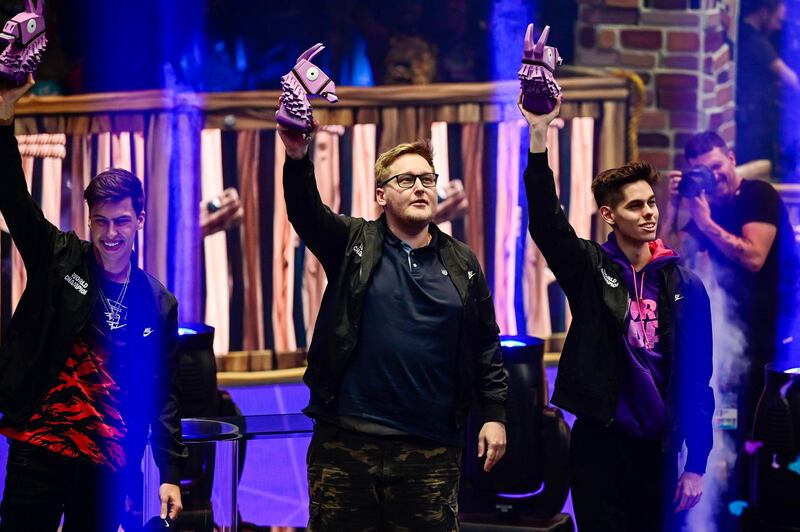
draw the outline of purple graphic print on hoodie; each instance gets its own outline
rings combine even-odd
[[[651,260],[637,273],[618,245],[615,235],[611,233],[607,241],[602,247],[610,259],[618,265],[628,288],[630,297],[623,341],[626,358],[621,365],[619,373],[620,383],[618,400],[615,413],[615,424],[620,430],[638,437],[653,439],[661,438],[666,430],[666,409],[664,399],[666,388],[666,371],[659,341],[659,320],[658,297],[662,287],[662,275],[658,270],[679,260],[678,254],[663,243],[660,239],[650,242]]]

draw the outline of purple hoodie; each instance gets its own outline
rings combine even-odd
[[[652,256],[650,261],[637,273],[618,245],[615,234],[611,233],[602,247],[610,259],[619,266],[630,295],[629,305],[625,326],[626,333],[623,339],[625,347],[625,362],[621,366],[619,373],[620,380],[619,395],[615,413],[615,424],[622,431],[641,438],[657,439],[662,437],[666,429],[666,409],[664,399],[666,388],[666,375],[659,337],[658,301],[663,282],[662,277],[658,270],[668,264],[675,264],[680,258],[675,251],[669,248],[659,239],[649,243]]]

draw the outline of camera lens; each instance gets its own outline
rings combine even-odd
[[[708,168],[704,166],[697,166],[684,171],[678,186],[678,193],[685,198],[692,198],[700,195],[704,191],[708,194],[713,193],[716,185],[716,180],[712,171]]]

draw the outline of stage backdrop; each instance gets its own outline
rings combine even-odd
[[[146,221],[137,248],[139,263],[168,286],[179,297],[182,321],[203,321],[217,328],[215,349],[219,355],[234,350],[272,349],[284,351],[308,345],[326,280],[318,262],[305,248],[287,221],[282,194],[283,147],[275,132],[276,92],[197,94],[148,91],[124,94],[29,98],[20,103],[16,125],[30,190],[50,221],[85,238],[88,227],[82,192],[92,175],[112,165],[129,169],[142,178],[146,193]],[[493,291],[499,325],[503,333],[542,336],[564,329],[569,318],[562,297],[538,250],[527,234],[527,207],[521,178],[527,161],[528,132],[516,106],[517,82],[339,89],[340,105],[319,104],[314,114],[324,126],[313,142],[312,153],[322,198],[335,212],[372,219],[380,215],[374,199],[373,163],[380,152],[398,143],[428,136],[433,141],[441,188],[454,179],[462,180],[469,204],[465,216],[441,227],[470,245],[481,261]],[[568,217],[580,236],[604,238],[603,228],[596,224],[589,183],[597,171],[623,163],[636,154],[625,153],[634,132],[628,129],[629,81],[601,74],[562,78],[565,100],[560,120],[552,127],[548,138],[549,156]],[[227,187],[237,187],[245,215],[240,227],[202,238],[199,225],[200,206]],[[4,328],[25,285],[24,268],[7,232],[1,235],[0,321]]]

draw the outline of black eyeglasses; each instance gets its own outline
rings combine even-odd
[[[435,186],[439,176],[435,173],[424,173],[419,175],[409,174],[400,174],[393,176],[378,184],[378,187],[383,187],[391,181],[396,179],[398,186],[402,189],[408,189],[413,187],[418,178],[424,187],[431,188]]]

